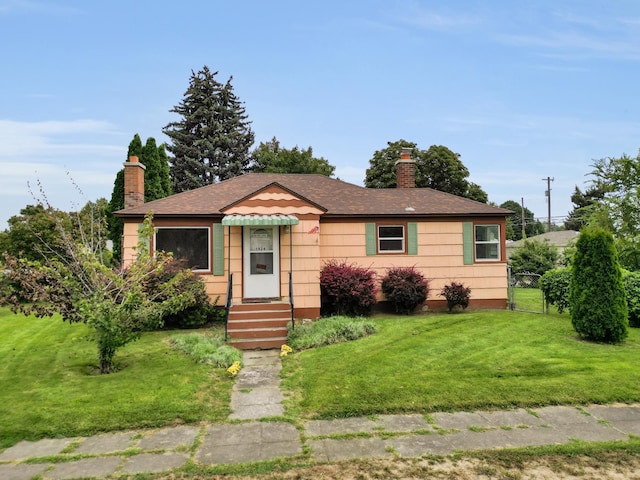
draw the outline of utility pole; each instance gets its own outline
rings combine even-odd
[[[542,179],[542,180],[547,182],[547,189],[545,192],[545,196],[547,197],[548,209],[548,227],[547,231],[550,232],[551,230],[551,190],[550,183],[555,179],[551,177],[547,177],[546,179]]]
[[[525,217],[524,203],[524,199],[525,198],[521,197],[521,219],[522,219],[521,223],[522,235],[522,239],[526,239],[525,222],[526,222]]]

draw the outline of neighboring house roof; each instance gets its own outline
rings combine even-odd
[[[525,241],[536,241],[543,242],[547,241],[558,247],[566,247],[572,240],[576,239],[579,234],[579,232],[571,230],[565,230],[561,231],[556,231],[548,232],[516,241],[507,243],[507,249],[523,247]]]
[[[359,186],[318,174],[283,174],[249,173],[220,182],[153,201],[116,212],[120,217],[140,217],[152,209],[154,216],[171,216],[194,217],[223,215],[224,209],[256,192],[272,185],[276,185],[325,210],[324,216],[500,216],[511,215],[512,211],[427,188],[404,188],[372,189]]]

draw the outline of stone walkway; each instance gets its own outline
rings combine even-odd
[[[430,415],[428,421],[423,415],[382,415],[375,417],[308,421],[301,424],[302,429],[282,420],[282,394],[279,388],[280,352],[263,352],[245,352],[243,370],[239,373],[232,395],[232,422],[202,426],[182,426],[98,435],[84,438],[45,439],[35,442],[22,441],[0,453],[0,478],[4,480],[29,480],[38,474],[42,480],[85,478],[103,478],[128,474],[167,472],[189,464],[210,465],[246,463],[302,455],[304,445],[313,461],[330,462],[352,458],[368,458],[398,456],[415,457],[427,454],[447,454],[463,450],[534,446],[568,443],[575,440],[592,441],[628,440],[630,435],[640,436],[640,405],[594,406],[581,408],[561,406],[547,407],[538,409],[482,412],[437,413]],[[256,421],[267,417],[271,421]]]

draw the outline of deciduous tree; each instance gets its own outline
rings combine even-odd
[[[274,137],[269,142],[261,142],[257,148],[252,152],[252,163],[250,168],[252,172],[261,173],[291,173],[320,174],[331,177],[334,173],[335,167],[322,157],[318,158],[313,156],[312,148],[300,149],[296,146],[292,149],[287,149],[280,146],[280,142]]]
[[[517,202],[513,200],[509,200],[502,203],[499,207],[508,209],[514,212],[513,216],[507,218],[507,239],[516,241],[523,239],[522,230],[523,220],[525,227],[525,236],[528,238],[545,232],[545,227],[540,221],[536,220],[532,211],[525,207],[524,210],[524,221],[523,218],[523,210],[521,205]]]
[[[420,150],[415,143],[404,140],[389,142],[387,148],[375,152],[369,162],[371,166],[366,170],[365,186],[372,188],[392,188],[396,186],[395,162],[400,159],[401,148],[406,147],[412,149],[412,156],[416,161],[416,187],[423,188],[431,188],[485,203],[489,200],[487,195],[480,186],[468,180],[469,171],[460,160],[460,156],[444,146],[433,145],[427,150]]]

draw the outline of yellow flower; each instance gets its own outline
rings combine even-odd
[[[283,357],[287,356],[287,354],[293,352],[293,349],[287,345],[285,344],[284,343],[281,347],[281,351],[280,356]]]
[[[234,361],[233,363],[227,370],[230,374],[234,376],[240,371],[241,367],[241,363],[238,361]]]

